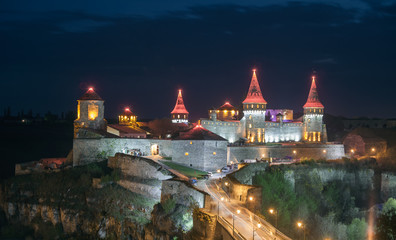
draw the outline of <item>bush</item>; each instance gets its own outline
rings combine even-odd
[[[161,204],[166,214],[172,213],[175,208],[176,204],[176,200],[173,199],[173,198],[169,198],[162,203]]]

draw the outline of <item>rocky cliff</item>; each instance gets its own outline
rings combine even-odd
[[[170,239],[184,234],[183,230],[175,224],[171,215],[180,209],[176,206],[167,213],[159,201],[159,195],[162,185],[162,180],[170,177],[167,172],[155,164],[142,161],[145,170],[143,173],[153,172],[152,178],[145,178],[130,174],[124,175],[123,172],[131,173],[130,169],[114,167],[114,169],[107,167],[107,161],[81,167],[77,167],[55,173],[35,174],[19,176],[6,180],[1,184],[0,193],[0,217],[1,229],[0,238],[29,236],[39,239],[82,239]],[[154,195],[143,193],[148,189],[152,189]],[[125,160],[119,155],[121,163]],[[183,214],[189,210],[184,209]],[[1,220],[2,214],[5,219]]]

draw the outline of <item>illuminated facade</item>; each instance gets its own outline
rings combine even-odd
[[[102,131],[106,131],[107,123],[104,117],[104,100],[95,92],[93,88],[89,88],[87,92],[81,97],[76,101],[78,102],[77,109],[77,118],[74,122],[74,131],[75,137],[78,137],[78,134],[81,129],[92,129]]]
[[[327,142],[326,128],[323,122],[323,113],[324,107],[319,101],[316,88],[315,77],[312,78],[312,84],[307,102],[304,106],[304,112],[303,121],[297,121],[293,119],[293,111],[288,109],[267,109],[267,103],[262,94],[256,74],[256,70],[253,70],[253,74],[247,95],[245,99],[242,103],[243,107],[243,116],[241,119],[238,114],[234,118],[224,117],[224,114],[229,113],[228,109],[220,109],[209,110],[209,119],[201,119],[200,124],[209,130],[225,138],[232,143],[242,139],[247,143],[256,144],[283,142],[310,142],[314,143]],[[236,114],[238,109],[233,109]]]
[[[189,113],[186,109],[182,96],[182,94],[181,90],[179,90],[178,95],[175,106],[172,112],[171,113],[171,118],[173,123],[183,123],[188,124],[188,117]]]

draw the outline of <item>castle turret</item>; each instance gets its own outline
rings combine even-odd
[[[126,107],[121,115],[119,115],[119,124],[122,125],[137,126],[136,120],[137,122],[137,116],[131,111],[129,107]]]
[[[77,100],[78,104],[77,109],[77,118],[74,122],[74,129],[75,137],[78,137],[78,133],[79,129],[84,128],[96,130],[102,130],[106,131],[107,123],[104,117],[104,100],[95,92],[93,88],[89,88],[87,92]]]
[[[187,111],[183,101],[182,94],[181,90],[179,90],[177,99],[176,104],[172,112],[171,113],[172,122],[175,123],[188,123],[188,116],[189,112]]]
[[[264,100],[257,78],[256,73],[256,69],[253,69],[253,74],[250,85],[248,93],[246,98],[243,102],[243,109],[245,125],[246,133],[245,131],[246,137],[250,143],[264,143],[265,141],[264,134],[264,130],[266,107],[267,102]]]
[[[315,79],[316,81],[316,77],[314,74],[312,77],[312,82],[307,101],[303,107],[304,111],[303,122],[303,140],[307,142],[327,142],[327,137],[325,133],[325,126],[323,123],[324,106],[320,101],[318,95],[316,84]]]

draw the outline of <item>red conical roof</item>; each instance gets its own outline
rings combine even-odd
[[[319,101],[317,89],[315,81],[315,77],[313,74],[312,78],[312,82],[309,94],[307,101],[303,107],[304,108],[324,108],[323,104]]]
[[[231,110],[236,109],[235,107],[228,102],[224,102],[226,103],[222,105],[222,106],[217,109],[218,110]]]
[[[123,115],[128,116],[135,116],[135,114],[133,114],[133,112],[129,109],[131,108],[127,107],[124,109],[124,111]]]
[[[177,99],[176,104],[172,112],[170,113],[173,114],[186,114],[190,113],[186,110],[182,96],[181,90],[179,90]]]
[[[90,87],[87,92],[78,99],[79,100],[99,100],[103,101],[103,99],[96,93],[92,87]]]
[[[256,70],[254,68],[252,78],[247,96],[243,103],[262,103],[266,104],[267,103],[264,99],[262,95],[261,91],[257,78],[256,74]]]

